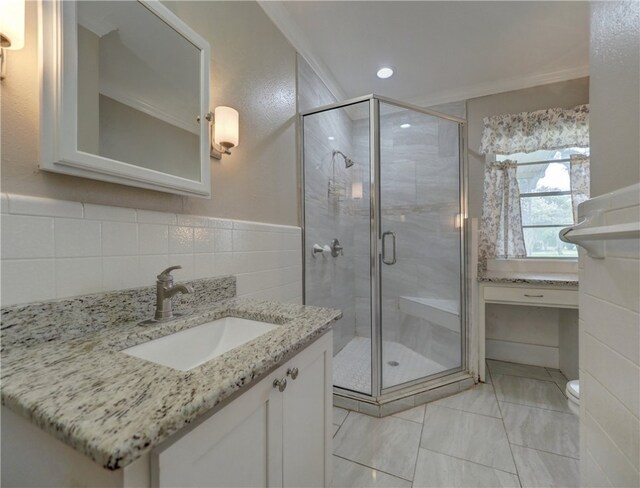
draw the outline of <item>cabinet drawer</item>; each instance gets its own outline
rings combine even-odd
[[[578,290],[563,290],[543,288],[517,287],[503,287],[489,286],[484,288],[484,300],[488,302],[499,302],[527,304],[543,306],[561,306],[571,308],[578,308]]]

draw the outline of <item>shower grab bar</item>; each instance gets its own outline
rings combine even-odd
[[[396,234],[391,231],[387,231],[382,234],[382,262],[387,265],[392,265],[397,262],[396,245]],[[392,260],[387,262],[386,257],[386,239],[387,235],[392,237],[393,249]]]

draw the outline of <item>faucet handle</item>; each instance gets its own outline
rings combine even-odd
[[[158,275],[157,274],[157,279],[160,281],[170,281],[174,278],[170,275],[173,270],[182,269],[182,265],[176,265],[168,268]]]

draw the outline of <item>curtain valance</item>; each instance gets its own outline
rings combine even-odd
[[[550,150],[571,147],[589,147],[589,105],[585,104],[570,109],[554,108],[530,112],[525,112],[487,117],[483,119],[484,125],[480,150],[481,154],[504,154],[527,153],[539,150]]]

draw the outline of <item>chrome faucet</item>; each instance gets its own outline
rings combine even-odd
[[[173,310],[172,297],[178,293],[193,293],[194,289],[191,285],[179,283],[174,285],[173,278],[171,271],[178,269],[182,269],[180,265],[167,268],[162,273],[157,276],[157,297],[155,317],[155,321],[166,321],[174,317]]]

